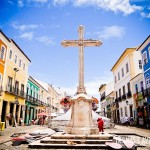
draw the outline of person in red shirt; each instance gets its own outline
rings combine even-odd
[[[104,132],[104,127],[103,129],[104,125],[104,120],[103,122],[102,118],[98,118],[97,122],[98,122],[99,133],[100,132]]]

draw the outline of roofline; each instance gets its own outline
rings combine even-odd
[[[121,55],[114,65],[111,69],[111,72],[115,66],[116,66],[119,61],[127,51],[127,50],[132,49],[137,49],[135,48],[126,48],[125,50]]]
[[[131,81],[138,76],[144,73],[140,73],[138,74],[131,79],[130,81]]]
[[[31,79],[32,79],[45,90],[48,92],[40,83],[36,81],[33,77],[29,76]]]
[[[13,39],[10,39],[15,45],[24,55],[27,59],[31,62],[31,61],[27,56],[16,43]]]
[[[143,44],[150,38],[150,34],[144,41],[137,49],[137,51],[143,46],[141,45],[145,45]]]
[[[105,88],[106,84],[101,84],[99,88],[99,92],[104,86]]]
[[[0,28],[0,33],[2,33],[2,35],[9,41],[7,42],[11,42],[9,38],[8,38],[4,33]]]
[[[47,84],[51,87],[52,87],[55,92],[59,95],[61,95],[49,84]]]

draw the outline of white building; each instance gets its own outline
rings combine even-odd
[[[116,110],[116,111],[118,122],[123,120],[122,119],[126,116],[129,116],[127,117],[133,116],[134,112],[133,114],[134,109],[133,107],[134,101],[132,95],[133,94],[131,90],[132,90],[130,80],[140,73],[142,73],[141,62],[141,55],[137,50],[136,52],[136,48],[127,48],[120,57],[112,68],[111,70],[113,73],[114,78],[114,82],[115,100],[117,105]]]

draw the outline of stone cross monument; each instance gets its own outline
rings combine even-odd
[[[100,46],[102,43],[98,40],[94,40],[88,39],[90,40],[84,40],[83,33],[84,35],[84,30],[83,26],[80,25],[78,30],[79,34],[79,39],[77,40],[63,40],[61,44],[65,47],[71,46],[75,46],[79,47],[79,84],[77,88],[77,94],[71,99],[72,103],[72,106],[71,119],[69,123],[66,127],[65,129],[65,133],[72,134],[79,134],[83,135],[94,134],[98,134],[99,132],[97,126],[94,126],[94,124],[92,118],[92,98],[88,96],[87,96],[85,87],[84,86],[84,47],[87,46]]]
[[[86,90],[84,86],[84,47],[87,46],[100,46],[101,44],[101,42],[97,40],[93,40],[89,39],[90,40],[84,40],[84,27],[81,25],[80,25],[78,30],[79,36],[79,40],[66,40],[62,41],[61,45],[62,44],[65,47],[71,46],[75,46],[79,47],[79,85],[77,89],[77,94],[81,93],[85,93],[86,95]]]

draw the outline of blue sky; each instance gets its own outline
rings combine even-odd
[[[101,40],[103,44],[99,47],[85,47],[85,84],[89,95],[99,98],[98,89],[102,83],[107,83],[113,80],[112,74],[110,70],[120,56],[126,48],[138,46],[145,40],[150,33],[150,0],[0,0],[0,27],[2,30],[8,37],[13,39],[27,55],[32,61],[29,67],[29,75],[42,81],[50,83],[54,86],[63,88],[71,94],[75,94],[78,81],[78,47],[71,47],[65,48],[61,46],[61,41],[67,39],[69,40],[78,39],[78,29],[79,25],[83,25],[85,28],[85,39],[96,39]]]

